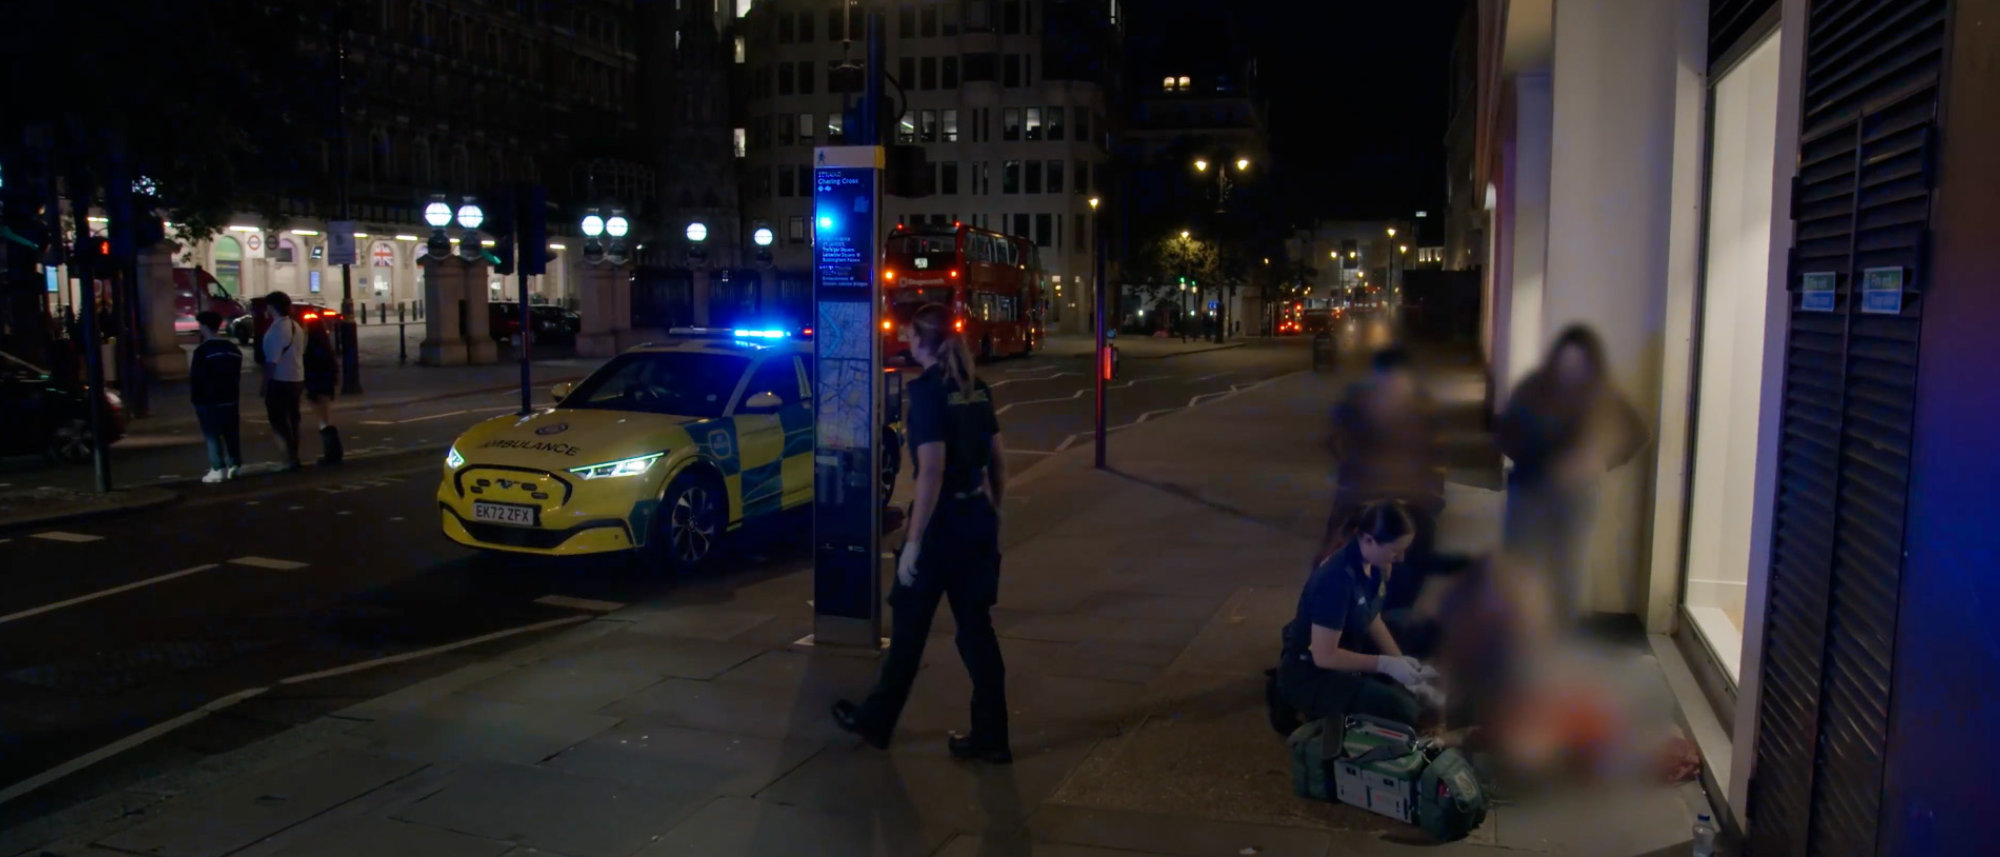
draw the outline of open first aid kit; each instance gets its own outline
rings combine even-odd
[[[1431,742],[1419,740],[1410,726],[1358,714],[1343,718],[1310,721],[1299,727],[1289,739],[1293,760],[1295,792],[1309,799],[1340,802],[1419,826],[1440,842],[1461,839],[1484,822],[1488,801],[1470,763],[1456,749],[1440,748]]]

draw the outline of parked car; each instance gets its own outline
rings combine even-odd
[[[101,437],[93,437],[90,427],[89,397],[81,390],[55,377],[50,371],[5,352],[0,352],[0,407],[8,417],[0,422],[0,455],[43,455],[58,461],[74,463],[88,461],[99,444],[107,446],[122,438],[128,418],[116,393],[105,389],[100,398],[103,420]]]
[[[579,313],[551,304],[530,304],[529,313],[534,325],[533,334],[537,342],[561,345],[574,344],[581,327],[581,318]],[[516,302],[494,302],[489,304],[489,333],[496,341],[507,342],[520,334],[520,304]]]
[[[196,314],[205,310],[218,312],[226,321],[247,316],[248,312],[243,303],[230,295],[218,280],[204,270],[197,268],[175,268],[174,272],[176,309],[175,328],[177,333],[194,332],[198,326]]]

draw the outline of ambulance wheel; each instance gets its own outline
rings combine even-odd
[[[726,499],[723,486],[711,475],[699,471],[684,473],[675,478],[664,493],[655,518],[655,530],[648,544],[649,566],[676,573],[703,570],[713,565],[722,552],[726,528]]]

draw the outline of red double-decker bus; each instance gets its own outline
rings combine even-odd
[[[1044,345],[1043,273],[1037,247],[1031,240],[958,224],[949,227],[897,226],[885,243],[882,275],[885,306],[883,319],[884,355],[888,358],[908,358],[908,347],[901,340],[901,329],[922,304],[937,303],[952,309],[955,325],[981,359],[1028,353]]]

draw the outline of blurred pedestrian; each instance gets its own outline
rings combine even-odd
[[[916,312],[907,328],[912,355],[924,372],[908,384],[907,440],[915,463],[916,489],[889,603],[894,610],[890,649],[875,687],[860,706],[842,699],[832,707],[837,724],[879,748],[888,746],[911,689],[940,599],[948,596],[956,627],[957,647],[972,681],[971,728],[965,736],[953,736],[947,744],[952,757],[1006,764],[1012,760],[1008,734],[1004,663],[989,611],[997,599],[1000,569],[999,524],[1005,485],[1001,438],[989,386],[975,377],[973,355],[953,326],[947,308],[928,304]]]
[[[282,448],[284,456],[283,472],[294,472],[300,469],[300,408],[305,379],[304,354],[307,345],[305,329],[292,316],[292,301],[283,291],[273,291],[264,298],[264,310],[269,326],[262,340],[265,373],[264,396],[268,420]]]
[[[1601,475],[1631,459],[1650,440],[1640,414],[1610,384],[1601,340],[1587,327],[1573,325],[1559,334],[1544,364],[1514,389],[1496,431],[1500,451],[1511,461],[1503,540],[1508,553],[1546,576],[1560,617],[1572,622],[1581,616],[1582,557]]]
[[[235,478],[241,465],[239,401],[243,356],[240,348],[222,334],[223,319],[218,312],[205,310],[196,314],[201,341],[192,354],[189,381],[190,395],[206,444],[210,468],[201,482],[212,484]]]
[[[1282,631],[1282,656],[1275,675],[1279,696],[1307,720],[1363,714],[1414,726],[1421,712],[1416,692],[1436,673],[1405,653],[1382,620],[1382,601],[1394,565],[1402,560],[1414,537],[1415,524],[1409,514],[1394,502],[1377,502],[1364,507],[1345,525],[1345,544],[1317,564],[1301,593],[1295,618]],[[1361,641],[1368,641],[1377,653],[1363,653]]]
[[[1323,544],[1330,546],[1339,536],[1343,524],[1362,507],[1377,500],[1401,501],[1416,520],[1419,532],[1413,555],[1422,556],[1429,548],[1428,534],[1423,532],[1445,505],[1436,409],[1415,372],[1409,353],[1399,346],[1379,350],[1372,356],[1370,374],[1350,387],[1334,411],[1328,445],[1337,462],[1335,503],[1324,531]]]
[[[317,464],[321,466],[342,464],[343,450],[338,430],[333,423],[333,411],[340,370],[330,330],[330,322],[321,313],[311,312],[304,327],[306,331],[303,360],[305,395],[317,418],[322,454]]]

